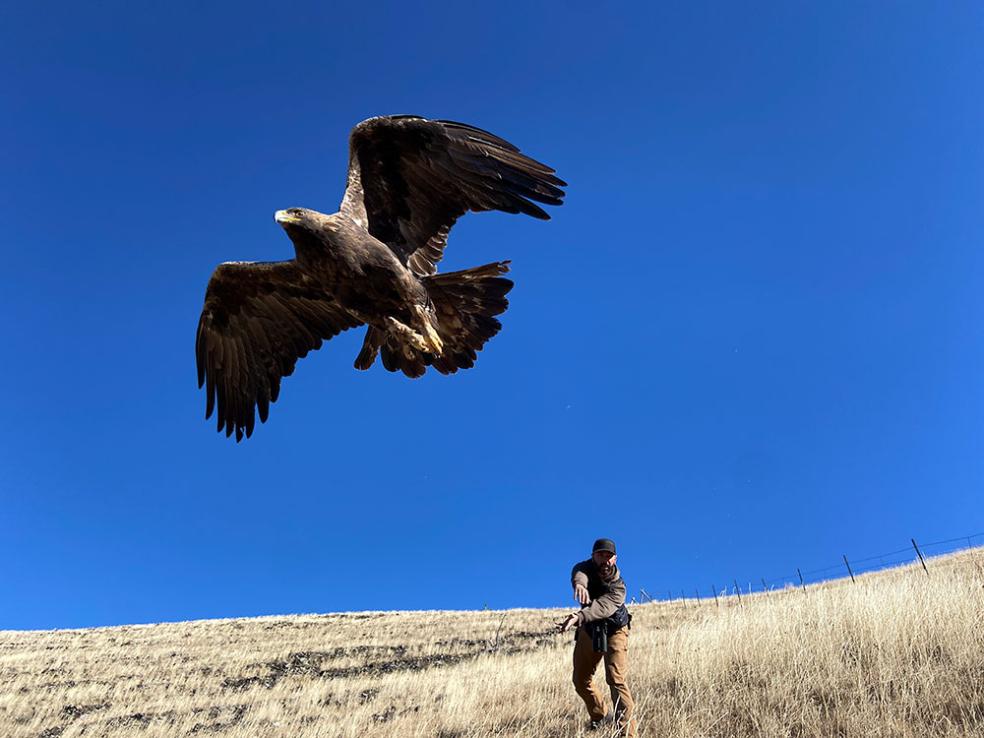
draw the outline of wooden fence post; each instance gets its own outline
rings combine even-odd
[[[804,594],[806,593],[804,580],[800,570],[797,566],[797,571],[801,584]]]
[[[716,589],[716,586],[712,584],[712,592],[714,596],[716,607],[720,607],[720,606]]]
[[[735,578],[734,582],[738,599],[738,602],[739,606],[743,606],[741,600],[740,589],[736,579]]]
[[[856,583],[855,578],[851,569],[850,565],[846,556],[844,553],[843,558],[848,570],[852,583]]]

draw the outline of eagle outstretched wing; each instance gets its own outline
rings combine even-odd
[[[357,125],[351,133],[348,181],[340,211],[366,228],[374,237],[387,244],[414,273],[424,276],[436,273],[436,265],[442,257],[450,227],[467,211],[499,210],[511,213],[525,213],[544,220],[550,217],[532,201],[553,205],[561,205],[566,183],[555,176],[553,169],[522,154],[516,146],[486,131],[462,123],[409,116],[387,116],[368,119]]]
[[[326,295],[322,287],[313,285],[294,261],[263,263],[226,262],[215,269],[208,285],[196,337],[196,354],[199,388],[205,383],[207,396],[206,419],[217,409],[218,431],[224,428],[227,437],[235,430],[237,441],[252,434],[257,408],[261,422],[266,422],[270,403],[278,398],[281,378],[292,374],[297,360],[343,330],[362,324]]]

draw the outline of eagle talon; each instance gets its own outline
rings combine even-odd
[[[435,329],[429,313],[426,309],[419,306],[415,306],[415,310],[422,323],[424,331],[424,336],[427,346],[423,351],[440,356],[443,352],[443,342],[438,333]]]
[[[443,342],[436,330],[432,327],[430,323],[426,322],[424,325],[425,329],[426,339],[428,345],[427,352],[437,355],[441,355],[443,352]]]
[[[402,338],[414,348],[421,352],[429,352],[429,344],[422,335],[405,324],[390,316],[386,316],[386,322],[389,330]],[[413,358],[409,355],[408,358]]]

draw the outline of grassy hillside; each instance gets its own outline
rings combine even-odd
[[[566,611],[512,610],[503,612],[383,612],[254,618],[61,631],[0,631],[0,736],[43,738],[87,736],[205,736],[255,738],[266,736],[427,736],[437,738],[480,736],[575,736],[584,733],[585,713],[570,684],[571,636],[551,633],[551,623]],[[636,606],[630,639],[631,679],[642,736],[931,736],[984,735],[984,549],[931,560],[929,577],[917,565],[798,590],[724,600],[722,604],[685,602]]]

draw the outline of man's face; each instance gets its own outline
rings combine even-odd
[[[615,566],[617,558],[616,554],[606,551],[596,551],[592,553],[592,560],[604,576],[609,575],[613,570]]]

